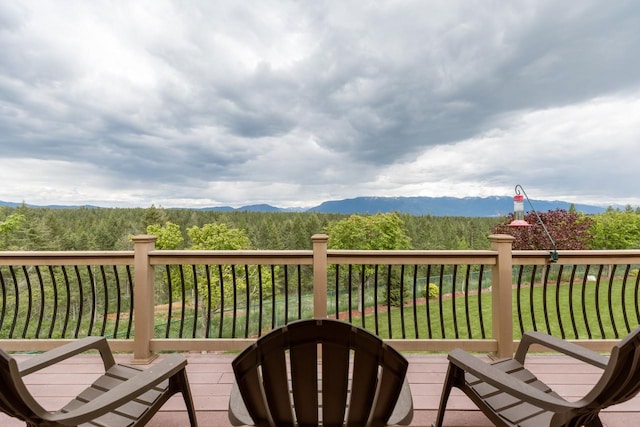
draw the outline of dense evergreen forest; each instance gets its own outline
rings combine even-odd
[[[18,228],[8,233],[0,233],[0,250],[132,250],[131,235],[146,234],[146,226],[154,224],[163,225],[169,222],[179,225],[185,237],[184,247],[190,246],[186,230],[190,227],[214,223],[226,224],[229,228],[243,229],[249,238],[253,249],[311,249],[311,235],[325,232],[327,225],[349,216],[340,214],[305,213],[229,212],[158,208],[154,206],[147,208],[73,208],[65,209],[33,208],[23,206],[16,208],[0,207],[0,222],[14,214],[21,214],[25,219]],[[418,216],[399,213],[413,249],[489,249],[488,238],[492,228],[505,218],[489,218]]]

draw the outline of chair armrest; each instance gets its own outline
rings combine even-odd
[[[105,369],[106,370],[116,364],[107,341],[104,337],[97,337],[91,336],[61,346],[43,353],[34,356],[18,364],[18,366],[21,376],[27,375],[66,359],[89,350],[96,350],[100,353]]]
[[[561,353],[603,369],[607,366],[609,359],[605,356],[581,346],[571,342],[554,337],[550,335],[538,332],[527,332],[522,337],[514,358],[523,365],[530,346],[534,344],[538,344]]]
[[[231,391],[230,396],[228,410],[228,416],[229,420],[233,426],[241,426],[245,425],[250,426],[256,425],[249,414],[239,389],[236,381],[234,380]]]
[[[541,408],[556,412],[560,412],[579,407],[576,403],[567,401],[544,392],[524,382],[520,381],[491,365],[460,349],[455,349],[447,355],[450,363],[475,376],[485,382],[502,391],[510,394],[517,398]]]
[[[407,378],[405,377],[400,394],[393,411],[388,421],[388,425],[409,425],[413,418],[413,403],[411,391]]]
[[[142,371],[138,374],[78,408],[65,413],[46,414],[42,417],[49,422],[53,422],[60,423],[64,425],[75,426],[93,419],[113,410],[130,401],[154,387],[163,381],[171,377],[186,367],[187,361],[182,355],[174,354],[147,369]]]

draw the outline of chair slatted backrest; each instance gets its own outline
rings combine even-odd
[[[558,422],[551,425],[582,425],[588,420],[593,420],[601,410],[610,406],[624,402],[632,398],[640,392],[640,328],[637,328],[612,348],[610,359],[600,379],[589,393],[579,402],[585,404],[567,414],[557,414],[553,419]]]
[[[0,410],[9,415],[20,419],[28,423],[38,418],[21,396],[19,391],[16,386],[18,382],[22,382],[21,378],[14,378],[17,373],[17,365],[15,360],[8,354],[0,348]]]
[[[233,363],[237,383],[249,413],[258,426],[266,425],[287,426],[297,424],[301,426],[319,424],[319,406],[322,407],[322,423],[326,426],[343,426],[346,419],[348,425],[365,425],[378,426],[385,425],[393,410],[401,390],[408,363],[403,356],[370,332],[341,321],[326,319],[310,319],[291,323],[264,336],[238,356]],[[321,360],[318,359],[318,343],[321,347]],[[321,381],[317,381],[320,360]],[[289,368],[291,376],[286,375]]]
[[[603,408],[609,406],[627,401],[640,392],[640,328],[638,328],[613,347],[609,362],[599,382],[589,394],[585,396],[585,400],[595,402]]]

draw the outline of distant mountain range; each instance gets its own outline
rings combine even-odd
[[[513,197],[499,196],[485,198],[477,197],[456,198],[452,197],[359,197],[350,199],[327,201],[317,206],[309,208],[281,208],[266,204],[250,205],[237,208],[226,206],[201,208],[196,210],[233,211],[270,212],[308,212],[354,214],[369,214],[395,212],[417,215],[478,217],[493,217],[505,215],[513,211]],[[535,209],[540,212],[558,209],[569,210],[571,203],[562,201],[532,200]],[[574,204],[575,209],[586,214],[595,214],[604,212],[606,208],[599,206],[580,204]],[[26,204],[30,207],[36,207],[57,209],[64,208],[78,208],[83,207],[98,208],[94,206],[66,206],[58,205],[38,206]],[[0,206],[18,207],[22,203],[0,202]],[[529,212],[530,206],[525,202],[525,210]]]

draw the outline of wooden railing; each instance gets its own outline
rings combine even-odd
[[[133,352],[134,362],[147,363],[159,351],[238,351],[265,332],[296,319],[312,317],[337,317],[371,330],[403,351],[448,351],[456,347],[510,356],[524,330],[540,330],[581,342],[595,350],[607,351],[612,343],[640,324],[640,312],[638,308],[640,251],[561,251],[558,263],[550,263],[547,251],[511,251],[512,236],[490,235],[491,249],[483,251],[354,251],[327,249],[327,235],[314,235],[312,251],[155,251],[155,236],[135,236],[134,251],[112,252],[0,252],[0,346],[7,351],[44,350],[85,335],[105,335],[115,350]]]

